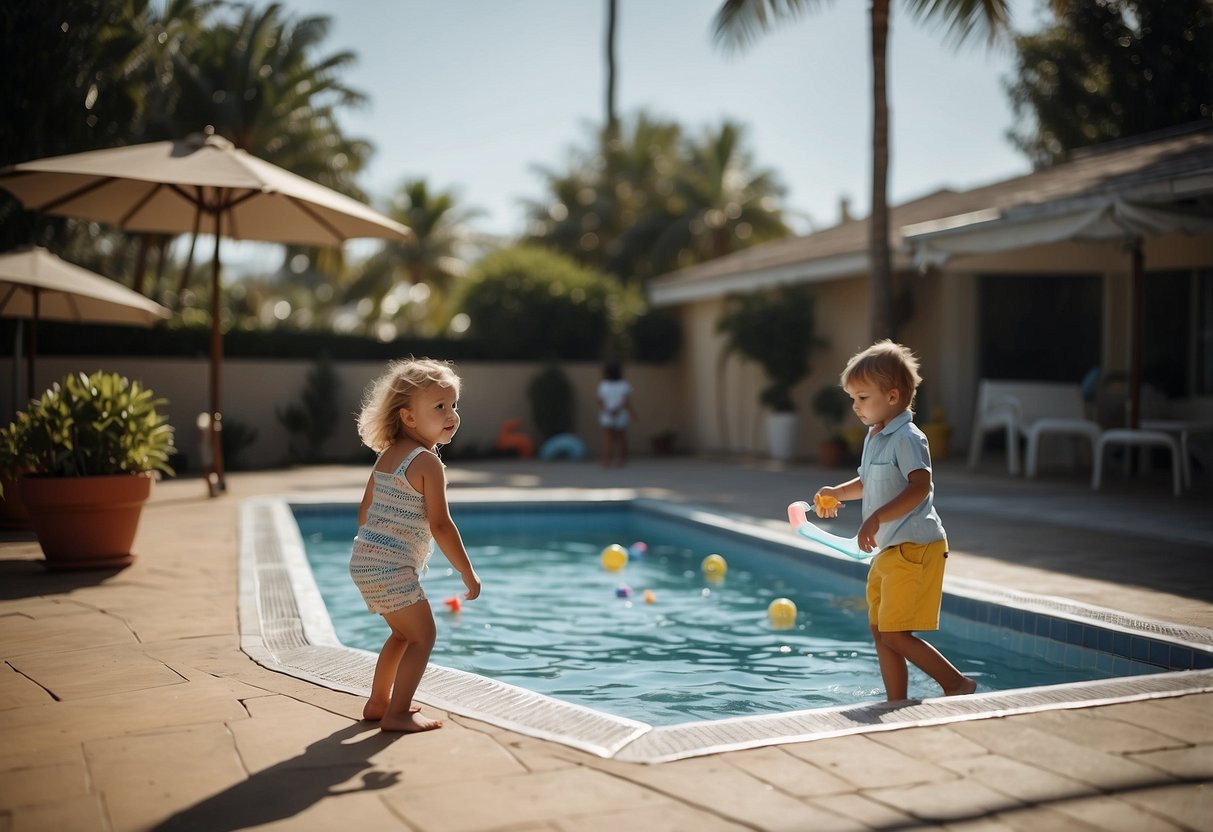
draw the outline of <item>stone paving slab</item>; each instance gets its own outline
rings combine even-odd
[[[93,787],[105,794],[108,813],[116,829],[148,829],[164,818],[246,780],[247,773],[237,753],[231,734],[222,722],[214,722],[186,728],[90,740],[83,744]]]
[[[110,695],[163,686],[180,684],[186,680],[161,662],[147,656],[135,646],[123,646],[59,652],[18,655],[9,660],[10,666],[48,691],[58,701]]]

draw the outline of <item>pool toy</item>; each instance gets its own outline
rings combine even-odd
[[[628,551],[618,544],[611,544],[603,549],[601,553],[600,559],[602,567],[608,571],[613,572],[620,571],[627,565],[628,559]]]
[[[625,584],[616,588],[615,593],[616,597],[621,598],[628,598],[631,596],[632,592],[631,588]]]
[[[541,445],[538,455],[540,459],[549,461],[564,458],[576,461],[584,458],[586,451],[583,441],[573,433],[561,433],[552,436]]]
[[[838,499],[830,495],[818,493],[814,495],[814,506],[818,511],[820,516],[820,511],[827,511],[838,507],[842,504]]]
[[[522,458],[530,458],[534,456],[534,443],[532,437],[521,429],[522,420],[517,418],[507,420],[502,424],[497,437],[495,448],[500,451],[514,451]]]
[[[773,627],[780,630],[792,628],[796,624],[797,611],[796,604],[789,599],[780,597],[773,600],[768,607],[768,616]]]
[[[452,596],[445,599],[443,603],[449,608],[452,613],[458,613],[461,611],[462,601],[458,596]]]
[[[789,522],[794,530],[802,536],[827,547],[857,560],[865,560],[872,557],[875,553],[864,552],[858,545],[857,537],[845,538],[833,534],[821,529],[806,518],[810,507],[805,501],[798,501],[788,505],[788,514]]]
[[[632,544],[628,548],[629,555],[633,557],[640,558],[647,554],[647,544],[642,541],[637,541]]]
[[[728,567],[727,563],[721,555],[717,554],[710,554],[703,559],[701,564],[701,568],[705,576],[711,580],[718,580],[723,579],[727,571]]]
[[[656,595],[654,591],[650,589],[646,589],[643,594],[643,599],[646,604],[652,604],[656,602]]]

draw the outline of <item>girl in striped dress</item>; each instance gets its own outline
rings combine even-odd
[[[381,730],[411,732],[441,728],[442,721],[423,716],[411,704],[434,644],[436,631],[433,615],[419,580],[435,541],[464,580],[467,600],[476,599],[482,587],[449,511],[444,467],[437,454],[439,446],[450,443],[461,422],[457,407],[461,381],[448,363],[423,358],[391,362],[386,373],[375,381],[364,398],[357,426],[362,442],[379,454],[369,479],[359,511],[359,528],[353,546],[349,572],[370,610],[383,616],[391,631],[378,657],[369,700],[364,707],[363,718],[379,721]]]

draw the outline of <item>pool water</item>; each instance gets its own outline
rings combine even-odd
[[[481,596],[454,614],[443,600],[464,594],[463,582],[437,550],[423,582],[437,621],[438,639],[430,661],[654,725],[879,701],[885,696],[868,627],[863,580],[865,565],[851,562],[841,569],[826,568],[743,536],[722,534],[678,518],[626,508],[562,506],[533,508],[454,505],[451,510],[484,586]],[[1156,672],[1165,668],[1070,644],[1054,649],[1010,629],[973,622],[944,612],[940,630],[925,637],[986,692]],[[345,645],[377,652],[387,634],[382,618],[367,611],[347,572],[350,545],[356,530],[356,507],[294,508],[310,565],[338,636]],[[601,567],[600,552],[612,542],[628,547],[641,540],[648,551],[614,574]],[[777,596],[792,599],[798,610],[795,628],[778,631],[768,619],[767,607]],[[699,568],[704,556],[722,554],[729,566],[724,581],[709,581]],[[911,665],[910,697],[939,696],[938,685]]]

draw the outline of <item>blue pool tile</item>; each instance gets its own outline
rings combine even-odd
[[[1152,640],[1148,640],[1148,657],[1149,663],[1165,667],[1170,667],[1170,645]]]
[[[1134,636],[1130,640],[1130,658],[1136,661],[1149,661],[1149,640],[1140,637]]]

